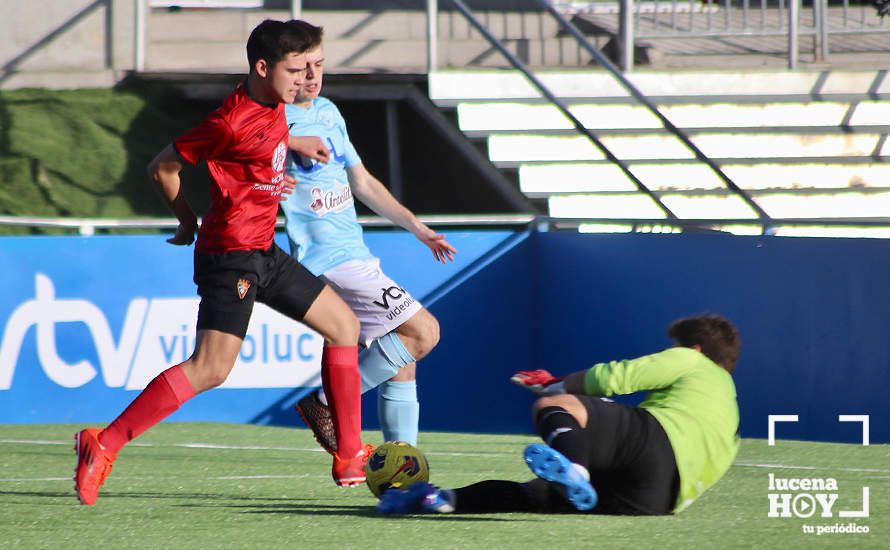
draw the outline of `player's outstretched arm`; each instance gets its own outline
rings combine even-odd
[[[559,377],[552,375],[549,371],[542,369],[531,371],[518,371],[509,379],[514,383],[538,395],[543,396],[561,394],[584,394],[584,377],[587,371],[578,371],[563,377]]]
[[[545,370],[527,371],[520,371],[514,374],[511,381],[532,391],[544,395],[555,393],[564,393],[600,396],[624,395],[636,392],[667,388],[695,369],[697,348],[675,346],[662,351],[633,359],[613,361],[595,364],[588,369],[577,371],[562,378],[555,377]],[[557,383],[562,383],[564,388],[553,385]],[[553,389],[565,390],[557,392]]]
[[[395,199],[385,186],[360,163],[347,168],[350,185],[355,196],[375,212],[412,233],[431,250],[436,260],[445,263],[453,260],[457,250],[445,239],[445,235],[437,233],[419,220],[414,214]]]
[[[189,245],[194,241],[194,237],[197,226],[197,217],[188,202],[182,194],[180,175],[183,165],[182,161],[172,144],[161,151],[151,162],[148,167],[148,175],[155,184],[158,191],[178,220],[179,225],[173,237],[167,240],[170,244],[179,245]]]

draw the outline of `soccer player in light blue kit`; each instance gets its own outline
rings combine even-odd
[[[307,53],[308,66],[304,81],[293,104],[286,105],[285,113],[291,136],[291,150],[286,172],[299,181],[289,201],[282,203],[292,255],[303,265],[333,288],[353,310],[361,324],[360,345],[366,346],[358,358],[363,393],[378,386],[378,413],[385,441],[399,440],[416,444],[419,414],[415,376],[416,361],[428,354],[439,341],[439,325],[434,316],[381,270],[379,261],[364,244],[361,227],[357,221],[354,196],[377,213],[412,233],[431,250],[436,260],[444,263],[453,259],[456,249],[396,200],[379,180],[367,171],[349,138],[344,119],[335,105],[320,95],[324,66],[322,28],[300,21],[309,34],[316,38],[315,44]],[[337,449],[330,409],[326,405],[326,397],[321,389],[302,398],[295,407],[324,449],[333,454]],[[312,160],[318,150],[316,135],[329,151],[328,162]]]

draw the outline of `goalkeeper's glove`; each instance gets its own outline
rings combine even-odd
[[[562,377],[555,377],[546,370],[541,369],[532,371],[517,371],[511,378],[512,382],[533,392],[541,396],[553,395],[566,393],[564,382]]]
[[[873,0],[873,6],[877,9],[878,15],[882,18],[887,15],[890,15],[890,0]]]

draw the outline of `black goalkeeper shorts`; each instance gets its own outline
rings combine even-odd
[[[309,308],[324,288],[324,283],[274,243],[268,250],[236,251],[214,254],[194,253],[194,280],[201,298],[196,330],[217,330],[235,335],[243,339],[246,334],[255,301],[264,303],[274,310],[294,320],[301,321]]]
[[[591,482],[598,494],[598,503],[590,513],[628,515],[661,515],[671,513],[675,507],[679,489],[679,476],[672,446],[661,424],[645,409],[633,407],[591,396],[577,396],[588,411],[588,421],[584,431],[591,441],[590,458],[587,467],[591,476]],[[555,485],[537,478],[525,484],[533,499],[547,512],[577,512]]]

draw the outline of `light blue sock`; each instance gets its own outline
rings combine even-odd
[[[373,340],[371,344],[359,354],[359,373],[361,381],[361,393],[363,394],[387,381],[398,373],[399,369],[416,361],[395,332],[390,332],[379,338]],[[329,404],[322,387],[318,391],[318,397],[325,405]],[[384,410],[387,408],[379,403],[380,398],[378,393],[378,410]],[[416,390],[414,390],[414,397],[409,399],[416,403]],[[417,431],[415,426],[415,439]],[[380,414],[381,422],[383,418]]]
[[[416,380],[408,381],[386,381],[378,387],[378,416],[385,441],[404,441],[416,446],[417,441],[419,417],[419,403],[417,397]]]
[[[398,335],[393,331],[383,336],[374,340],[371,345],[359,354],[359,372],[361,379],[361,393],[365,393],[369,390],[378,386],[396,375],[401,368],[416,361],[404,345]]]

